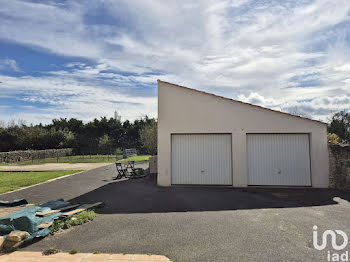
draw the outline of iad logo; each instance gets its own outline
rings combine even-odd
[[[348,243],[348,237],[344,231],[340,230],[327,230],[323,232],[322,237],[322,241],[320,245],[318,243],[318,231],[317,233],[318,228],[315,224],[313,227],[313,245],[315,249],[319,250],[323,250],[325,249],[327,245],[328,237],[329,236],[331,240],[332,248],[337,251],[343,250],[343,249],[347,247]],[[348,252],[348,251],[338,254],[340,253],[333,253],[330,251],[328,251],[327,260],[330,261],[349,261]],[[342,238],[342,242],[339,246],[337,243],[337,234],[341,236]]]
[[[318,234],[317,229],[319,228],[315,225],[314,224],[313,231],[313,242],[314,248],[318,250],[322,250],[326,248],[327,242],[327,237],[330,236],[333,249],[338,250],[336,251],[342,250],[347,246],[348,242],[348,238],[346,234],[346,233],[341,230],[335,230],[335,232],[332,230],[328,230],[324,231],[322,237],[322,242],[320,246],[318,243]],[[337,245],[336,239],[337,239],[336,233],[342,236],[343,240],[343,242],[341,245]]]

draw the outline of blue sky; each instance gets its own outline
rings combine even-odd
[[[157,99],[156,80],[159,79],[280,110],[327,121],[334,112],[350,109],[350,0],[281,1],[217,0],[186,1],[139,1],[135,0],[37,1],[0,0],[0,119],[5,122],[14,119],[21,119],[29,123],[49,123],[53,117],[75,117],[87,121],[100,116],[112,117],[115,109],[126,119],[134,120],[143,116],[157,117]]]

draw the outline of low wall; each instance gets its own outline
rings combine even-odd
[[[350,191],[350,145],[345,146],[335,145],[329,145],[329,150],[330,172],[330,187],[333,188],[348,191]]]
[[[64,149],[50,149],[44,150],[22,151],[0,152],[0,162],[12,163],[27,160],[43,158],[48,158],[57,157],[68,156],[72,155],[73,148],[66,148]]]

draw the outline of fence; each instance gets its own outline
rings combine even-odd
[[[129,149],[124,149],[124,153],[123,154],[124,158],[132,157],[133,156],[137,156],[137,152],[136,148],[133,148]]]
[[[91,154],[87,153],[81,154],[75,154],[71,148],[64,149],[50,149],[46,150],[26,151],[0,152],[0,164],[4,165],[9,164],[23,165],[28,164],[56,163],[87,163],[110,162],[114,162],[117,160],[123,159],[122,153],[116,154],[104,154],[106,155],[98,154]]]
[[[0,159],[1,163],[14,163],[24,161],[28,161],[43,158],[48,158],[61,157],[71,155],[73,151],[72,148],[66,148],[64,149],[56,149],[38,150],[32,151],[34,150],[20,151],[4,152],[0,152]]]

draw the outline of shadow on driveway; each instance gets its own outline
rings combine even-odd
[[[199,211],[235,210],[250,209],[315,206],[336,204],[339,203],[332,198],[337,197],[350,201],[350,193],[341,192],[336,190],[326,189],[296,188],[281,189],[251,188],[214,187],[185,186],[159,187],[156,184],[156,176],[152,175],[145,178],[116,181],[102,186],[94,190],[70,200],[75,203],[90,203],[101,201],[105,204],[104,208],[98,210],[98,213],[108,214],[121,213],[151,213],[174,212]]]

